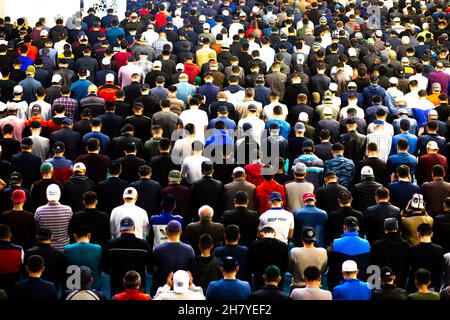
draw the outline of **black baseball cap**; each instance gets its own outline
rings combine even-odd
[[[56,152],[61,152],[65,150],[65,144],[63,142],[59,141],[57,141],[53,146],[53,151]]]
[[[351,201],[353,199],[352,195],[349,191],[345,190],[344,190],[339,193],[338,198],[339,202],[343,203],[347,203]]]
[[[387,281],[392,280],[395,276],[394,272],[393,271],[390,267],[386,266],[381,268],[380,276],[382,280]]]
[[[316,237],[316,233],[314,228],[307,226],[308,227],[304,227],[302,231],[302,239],[305,241],[315,241]]]
[[[221,266],[225,268],[232,268],[237,266],[238,265],[238,261],[235,257],[231,256],[225,256],[227,257],[223,257],[221,261]]]

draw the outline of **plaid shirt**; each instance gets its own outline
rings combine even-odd
[[[52,112],[53,114],[55,104],[56,105],[64,105],[65,107],[65,115],[69,118],[73,120],[76,112],[77,111],[78,103],[76,99],[73,99],[69,97],[64,97],[64,96],[54,100],[52,108]]]

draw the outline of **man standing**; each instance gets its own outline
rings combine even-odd
[[[248,196],[248,206],[249,210],[254,210],[254,199],[255,191],[256,187],[252,184],[246,180],[246,176],[244,168],[240,167],[233,168],[233,181],[225,185],[224,186],[224,193],[223,202],[224,210],[233,210],[233,204],[235,196],[238,192],[246,192]]]
[[[334,288],[333,293],[333,300],[370,300],[372,292],[369,284],[357,279],[357,276],[359,272],[358,267],[356,262],[352,260],[345,260],[342,265],[342,272],[344,279],[341,285]]]
[[[407,300],[408,298],[406,290],[397,287],[394,283],[396,279],[396,275],[390,267],[385,266],[381,268],[381,288],[373,290],[371,300],[377,300],[375,301],[386,300]]]
[[[281,280],[280,269],[276,266],[272,265],[267,267],[264,273],[263,277],[264,283],[264,287],[257,291],[253,292],[249,299],[251,301],[271,301],[286,300],[290,300],[288,295],[278,288],[278,286],[282,279]]]
[[[340,143],[336,143],[332,145],[333,158],[325,161],[324,166],[324,171],[325,173],[329,171],[334,171],[339,178],[339,184],[347,188],[351,186],[353,182],[355,174],[355,166],[352,160],[344,157],[344,146]]]
[[[123,195],[124,204],[114,209],[111,214],[110,221],[111,235],[116,237],[120,237],[121,221],[127,217],[133,220],[133,226],[135,237],[139,239],[144,239],[149,233],[149,222],[147,212],[143,209],[137,206],[136,202],[138,198],[138,193],[136,189],[132,187],[129,187],[124,190]]]
[[[140,276],[142,280],[141,287],[145,284],[147,270],[150,271],[151,253],[151,249],[147,241],[140,239],[135,236],[135,225],[133,220],[129,217],[125,217],[120,220],[120,236],[116,239],[110,239],[103,249],[102,263],[103,271],[110,275],[111,294],[112,296],[122,291],[123,291],[123,278],[126,273],[131,270],[135,270]]]
[[[311,182],[307,182],[305,179],[307,175],[307,168],[305,164],[301,162],[299,162],[294,165],[293,169],[294,177],[294,181],[285,184],[287,202],[286,207],[287,211],[293,212],[300,209],[304,207],[304,204],[301,199],[304,194],[314,192],[314,186]]]
[[[2,262],[0,265],[0,288],[4,290],[8,294],[10,293],[15,283],[20,280],[20,275],[21,267],[24,259],[24,253],[22,247],[11,243],[12,234],[9,226],[5,224],[0,224],[0,259]]]
[[[47,204],[38,208],[35,213],[35,222],[39,229],[44,228],[52,231],[53,236],[51,244],[56,250],[62,251],[64,247],[69,244],[68,226],[73,214],[71,207],[63,205],[59,202],[61,195],[61,191],[59,186],[55,184],[50,184],[47,188],[46,194],[48,202]]]
[[[281,241],[287,244],[289,239],[293,239],[294,225],[294,218],[292,213],[283,209],[283,200],[281,194],[278,192],[272,192],[269,197],[270,208],[260,216],[260,227],[270,223],[274,227],[276,234],[276,238]]]

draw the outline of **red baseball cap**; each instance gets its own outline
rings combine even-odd
[[[303,200],[304,204],[307,200],[313,199],[311,200],[316,200],[316,198],[314,194],[315,193],[304,193],[303,196]]]
[[[24,203],[26,199],[26,195],[24,191],[19,189],[18,190],[14,190],[11,197],[11,202],[12,200],[13,204]]]

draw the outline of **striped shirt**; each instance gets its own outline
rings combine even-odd
[[[52,111],[53,112],[55,105],[64,105],[65,109],[65,116],[73,120],[78,106],[78,101],[69,97],[64,96],[54,100],[53,104]]]
[[[49,204],[39,207],[36,211],[35,216],[35,220],[38,228],[45,228],[51,230],[53,236],[51,245],[56,249],[62,252],[64,247],[69,244],[68,230],[68,226],[71,218],[73,214],[72,209],[68,206],[62,205],[58,203],[57,204],[47,203]]]

